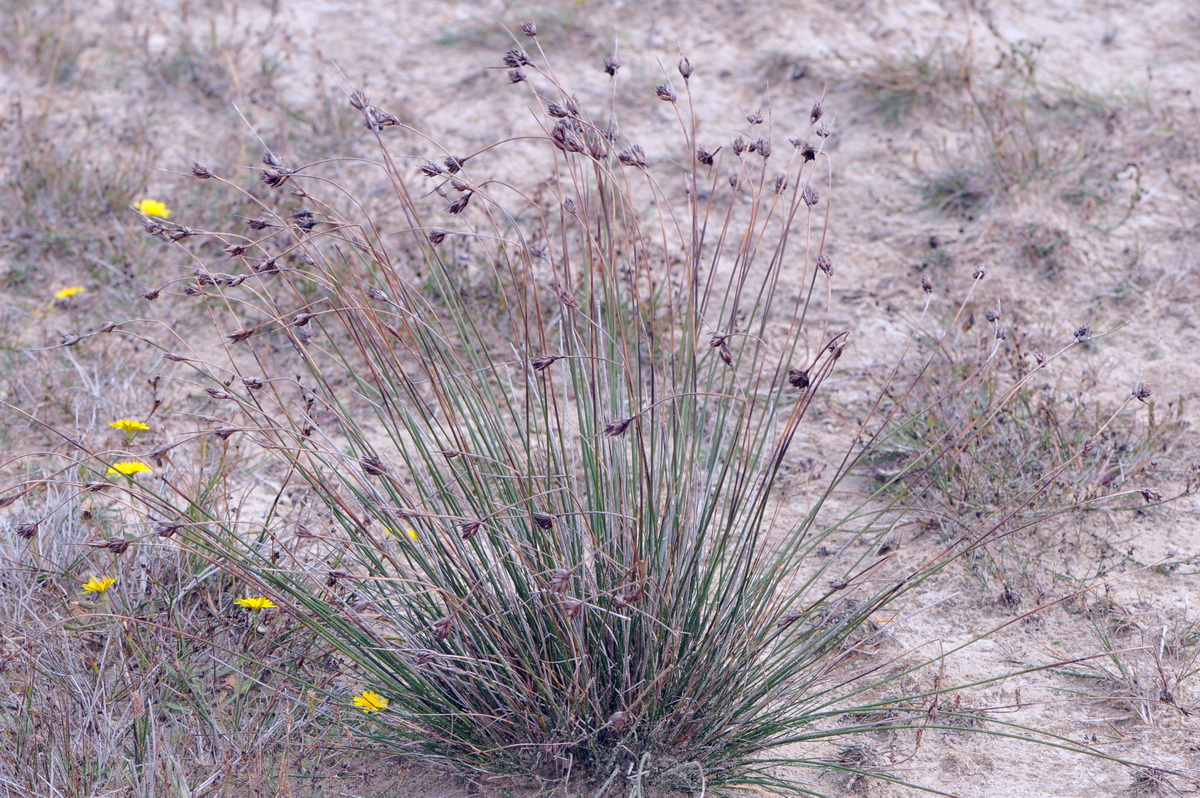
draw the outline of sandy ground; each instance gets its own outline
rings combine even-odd
[[[376,104],[429,131],[453,152],[533,128],[526,102],[483,102],[507,87],[499,57],[511,40],[497,27],[535,19],[553,67],[587,104],[610,91],[601,61],[616,50],[623,80],[652,93],[684,52],[697,68],[692,81],[704,137],[719,145],[744,129],[744,113],[764,108],[779,148],[822,94],[834,131],[829,143],[834,165],[830,242],[837,267],[831,319],[856,333],[844,368],[848,391],[855,375],[880,371],[920,305],[919,275],[929,273],[944,311],[969,287],[972,269],[984,264],[989,274],[977,290],[976,308],[1000,305],[1031,348],[1058,349],[1084,321],[1103,331],[1129,325],[1071,362],[1067,371],[1093,377],[1092,401],[1117,405],[1137,378],[1155,383],[1157,408],[1197,421],[1200,339],[1194,318],[1200,293],[1200,202],[1184,190],[1200,182],[1200,108],[1193,88],[1200,77],[1200,11],[1184,0],[1083,2],[862,2],[557,2],[534,8],[507,3],[304,0],[246,4],[235,10],[217,3],[100,3],[84,13],[102,31],[140,32],[147,52],[170,50],[177,41],[164,32],[180,26],[245,38],[247,51],[275,65],[274,97],[256,96],[254,75],[244,74],[242,111],[267,139],[290,142],[274,106],[312,107],[353,87],[365,89]],[[1173,706],[1156,700],[1162,679],[1144,655],[1167,644],[1173,629],[1200,621],[1200,521],[1193,497],[1150,513],[1084,517],[1036,534],[1043,556],[1014,588],[1020,600],[1008,601],[963,568],[945,572],[903,605],[872,656],[884,659],[951,649],[993,627],[995,634],[949,657],[944,668],[909,676],[919,684],[963,684],[1101,651],[1088,611],[1103,597],[1122,610],[1117,644],[1138,650],[1138,667],[1127,682],[1086,680],[1057,669],[966,688],[955,699],[999,719],[1035,726],[1090,743],[1097,751],[1200,777],[1200,673],[1182,681]],[[964,55],[979,72],[981,95],[1013,46],[1037,57],[1039,79],[1093,105],[1063,103],[1064,123],[1041,138],[1048,175],[997,193],[990,205],[960,215],[914,210],[918,178],[971,155],[983,132],[963,122],[962,103],[937,86],[899,119],[886,118],[860,86],[885,60],[938,47]],[[881,732],[871,744],[895,775],[953,795],[996,797],[1197,794],[1197,784],[1175,777],[1171,788],[1134,784],[1130,771],[1109,761],[962,731],[903,736]],[[192,158],[208,163],[211,102],[164,92],[151,81],[110,82],[87,98],[100,111],[132,96],[143,102],[163,168],[183,170]],[[650,151],[669,111],[648,101],[622,108],[622,128]],[[1052,269],[1023,255],[1021,236],[1032,224],[1066,235]],[[467,795],[464,787],[421,775],[404,780],[395,795]],[[850,784],[827,778],[820,787],[831,794],[907,795],[912,791],[878,781]],[[937,544],[912,532],[901,539],[900,559],[917,561]],[[1027,617],[1029,610],[1066,594],[1087,577],[1097,590]],[[1102,199],[1065,201],[1064,191],[1080,185]],[[833,443],[816,440],[811,456],[834,457]],[[1169,558],[1181,564],[1174,572],[1140,567]],[[166,173],[148,193],[168,193],[174,178]],[[1107,561],[1102,576],[1078,562]]]

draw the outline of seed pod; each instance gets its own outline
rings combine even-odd
[[[549,530],[553,528],[555,521],[555,516],[547,513],[535,512],[533,515],[533,519],[537,526],[544,530]]]
[[[18,537],[25,540],[29,540],[36,536],[39,530],[39,524],[36,522],[28,522],[17,525],[15,532]]]
[[[788,376],[788,381],[791,386],[800,389],[804,389],[810,386],[810,378],[807,370],[797,369],[790,369]]]
[[[369,456],[362,459],[360,463],[362,470],[367,474],[371,476],[380,476],[387,472],[386,466],[377,458],[373,456]]]
[[[607,437],[619,437],[625,433],[634,418],[629,418],[621,419],[608,423],[603,430],[603,435]]]
[[[474,537],[482,526],[482,522],[475,520],[470,520],[464,522],[459,525],[460,534],[463,540],[469,540]]]
[[[107,542],[106,547],[116,554],[122,554],[129,548],[130,542],[126,539],[121,537],[113,536]]]
[[[449,637],[453,630],[453,619],[449,617],[444,617],[434,622],[431,629],[435,637],[439,642],[443,642]]]
[[[615,77],[615,76],[621,65],[618,59],[615,57],[609,57],[604,60],[604,71],[611,77]]]

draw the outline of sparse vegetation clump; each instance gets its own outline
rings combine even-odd
[[[1107,598],[1121,568],[1174,576],[1191,561],[1113,548],[1083,570],[1012,579],[1050,546],[1039,525],[1088,512],[1158,514],[1193,486],[1175,440],[1187,430],[1182,411],[1141,376],[1111,402],[1103,378],[1061,372],[1108,342],[1082,321],[1044,356],[1015,312],[975,306],[990,265],[969,263],[964,297],[939,294],[958,257],[928,233],[937,266],[889,295],[886,312],[905,319],[879,366],[862,366],[858,323],[840,318],[839,301],[861,296],[842,236],[836,102],[818,87],[797,114],[790,103],[742,107],[732,124],[711,111],[716,71],[679,53],[648,82],[635,52],[593,52],[591,75],[565,83],[534,22],[516,28],[470,91],[519,112],[463,114],[441,131],[410,97],[372,96],[352,86],[301,111],[282,106],[282,55],[245,82],[252,30],[229,40],[171,27],[143,71],[205,114],[234,98],[257,160],[205,157],[147,182],[145,139],[129,138],[134,157],[92,172],[30,135],[4,153],[65,203],[87,185],[87,207],[115,233],[85,237],[83,223],[59,225],[14,183],[24,216],[10,252],[84,258],[86,273],[39,264],[8,271],[9,286],[28,292],[0,317],[8,449],[0,484],[0,789],[23,794],[344,794],[349,777],[362,794],[423,794],[408,778],[423,763],[480,793],[573,796],[840,794],[885,783],[953,790],[906,762],[924,760],[943,737],[985,733],[1133,765],[1129,750],[1013,716],[1043,703],[1022,680],[1034,671],[1070,685],[1067,702],[1130,709],[1118,722],[1188,717],[1195,697],[1197,627],[1188,610],[1164,612]],[[870,87],[890,124],[957,93],[983,97],[964,53],[943,46],[897,61]],[[965,675],[954,666],[993,629],[1058,613],[1092,622],[1096,640]],[[928,187],[930,204],[965,218],[1040,184],[1015,177],[1031,163],[954,163],[959,176]],[[1076,231],[1041,220],[1016,229],[1022,257],[1045,278],[1087,267]],[[914,637],[913,618],[982,607],[996,603],[1000,619]],[[951,585],[958,562],[1005,587],[999,598],[970,596]],[[980,100],[995,149],[1008,151],[1021,126]],[[1134,772],[1135,786],[1188,778],[1162,761]],[[494,27],[464,25],[440,43],[494,40]],[[270,124],[256,124],[247,102],[274,108]],[[24,130],[53,124],[46,108]]]

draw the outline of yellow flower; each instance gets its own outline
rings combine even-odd
[[[151,428],[143,422],[130,419],[119,419],[110,423],[109,426],[123,431],[129,433],[137,431],[145,431]]]
[[[389,703],[388,699],[377,693],[369,690],[364,690],[361,694],[353,698],[353,704],[361,708],[366,713],[377,713],[382,710],[387,708]]]
[[[86,290],[80,286],[70,286],[57,291],[54,295],[56,299],[63,300],[68,299]]]
[[[117,581],[114,577],[93,577],[88,581],[82,584],[82,588],[84,592],[93,592],[103,594]]]
[[[147,198],[139,201],[133,206],[137,211],[148,216],[158,217],[166,219],[170,217],[171,213],[170,209],[162,202],[152,199]]]
[[[259,610],[278,607],[269,598],[263,597],[248,597],[236,599],[235,603],[245,608],[253,610]]]
[[[389,527],[385,528],[385,532],[398,538],[406,536],[413,541],[419,541],[419,536],[417,532],[413,527],[406,525],[402,530],[400,529]]]
[[[132,476],[138,473],[152,473],[152,469],[147,465],[141,461],[130,460],[116,462],[106,471],[106,476],[110,476],[120,474],[126,476]]]

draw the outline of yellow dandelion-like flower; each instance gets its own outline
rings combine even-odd
[[[68,299],[86,290],[81,286],[70,286],[57,291],[54,295],[56,299],[61,300]]]
[[[354,705],[360,707],[366,713],[377,713],[382,710],[387,708],[389,703],[388,699],[377,693],[369,690],[365,690],[361,693],[353,698]]]
[[[135,420],[122,418],[110,423],[109,426],[123,431],[129,433],[137,431],[146,431],[151,428],[143,422]]]
[[[265,597],[246,597],[234,600],[236,604],[242,607],[253,610],[260,610],[278,607],[273,601]]]
[[[82,585],[83,592],[94,592],[100,594],[105,593],[117,580],[112,577],[93,577]]]
[[[148,216],[157,217],[166,219],[170,217],[171,211],[164,203],[153,199],[146,198],[139,201],[133,206],[137,211]]]
[[[152,469],[146,464],[140,461],[130,460],[115,462],[106,472],[106,476],[110,476],[118,474],[126,476],[132,476],[138,473],[152,473]]]
[[[405,526],[403,530],[392,528],[386,528],[385,530],[387,533],[399,538],[399,537],[406,536],[413,541],[419,541],[419,536],[416,530],[410,526]]]

